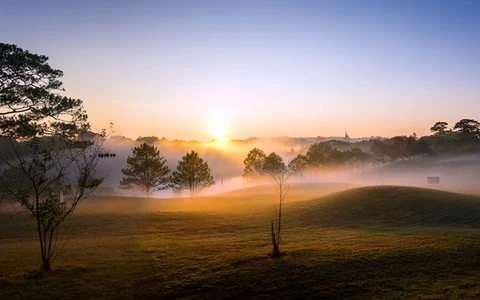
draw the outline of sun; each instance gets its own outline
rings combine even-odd
[[[228,141],[228,138],[226,136],[226,127],[224,123],[217,121],[211,121],[209,125],[209,130],[210,134],[212,134],[215,140],[220,142],[224,142]]]

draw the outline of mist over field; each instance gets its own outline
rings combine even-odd
[[[361,168],[334,167],[319,171],[309,171],[294,176],[290,179],[290,183],[325,183],[332,182],[353,184],[357,186],[372,185],[395,185],[425,187],[468,193],[480,194],[480,154],[472,153],[468,154],[449,154],[411,159],[402,159],[383,165],[375,165],[369,164]],[[215,181],[215,185],[200,192],[198,196],[214,195],[234,190],[260,185],[267,185],[272,184],[268,177],[258,180],[246,179],[242,177],[244,166],[244,161],[249,151],[255,148],[262,149],[265,153],[274,152],[280,155],[287,164],[299,154],[305,154],[309,146],[318,141],[335,141],[343,138],[285,138],[272,139],[254,139],[223,142],[214,141],[208,142],[203,142],[157,139],[150,142],[160,150],[160,155],[165,158],[170,169],[174,170],[178,162],[185,153],[192,150],[198,152],[200,156],[206,160],[210,168]],[[121,169],[126,167],[126,159],[132,152],[132,148],[137,146],[145,140],[134,141],[128,138],[116,136],[108,139],[105,145],[112,152],[116,153],[116,157],[112,159],[101,161],[98,170],[98,174],[106,177],[105,181],[96,193],[98,195],[141,196],[144,195],[134,190],[124,190],[117,188],[122,177]],[[171,190],[154,192],[153,197],[168,198],[176,196]],[[440,177],[440,184],[427,184],[427,177]],[[354,141],[347,145],[357,147]]]
[[[196,151],[201,157],[207,161],[216,184],[203,192],[209,194],[241,188],[257,184],[244,181],[242,177],[244,165],[243,162],[249,151],[256,147],[262,149],[266,152],[277,152],[288,162],[302,149],[306,149],[310,143],[298,143],[293,139],[282,138],[278,139],[255,139],[240,141],[221,142],[215,141],[208,142],[156,140],[152,144],[160,150],[160,155],[165,158],[170,169],[174,170],[181,157],[191,150]],[[127,156],[131,155],[133,147],[140,145],[142,141],[134,141],[130,139],[122,137],[112,137],[106,141],[105,147],[115,153],[116,157],[110,160],[102,161],[99,167],[98,173],[102,175],[107,175],[106,179],[102,187],[106,187],[115,188],[117,193],[125,195],[135,195],[135,191],[124,191],[117,188],[121,178],[122,178],[121,169],[126,166],[126,160]],[[164,192],[160,191],[155,194],[161,197],[172,196],[172,192],[168,191]]]
[[[254,0],[120,1],[0,0],[0,299],[480,299],[480,0],[364,1],[306,0],[288,1]]]

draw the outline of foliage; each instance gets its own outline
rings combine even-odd
[[[480,123],[473,119],[460,119],[451,129],[447,129],[448,123],[444,122],[436,122],[430,130],[434,133],[430,136],[424,137],[423,138],[436,153],[460,153],[474,149],[480,146]]]
[[[264,175],[264,165],[266,157],[265,153],[261,150],[257,148],[253,148],[248,154],[245,160],[244,161],[244,168],[243,177],[246,178],[256,178],[260,177]]]
[[[26,138],[39,135],[51,134],[58,135],[74,135],[80,131],[88,131],[87,115],[80,100],[67,97],[60,95],[64,91],[60,78],[64,75],[61,70],[51,68],[47,62],[48,57],[31,53],[11,44],[0,43],[0,135],[18,138]]]
[[[311,145],[308,150],[306,154],[306,158],[308,162],[309,167],[315,169],[321,169],[330,166],[339,165],[343,163],[344,158],[341,151],[331,147],[329,143],[324,142],[322,143],[316,143]]]
[[[211,186],[215,183],[212,176],[207,162],[202,159],[194,150],[182,157],[177,166],[176,171],[173,171],[170,181],[170,186],[175,190],[181,191],[182,190],[187,191],[192,196],[204,188]]]
[[[138,142],[150,144],[154,144],[159,141],[159,138],[155,136],[152,136],[144,137],[141,136],[136,139],[136,142]]]
[[[439,121],[440,122],[436,122],[430,129],[430,131],[436,135],[444,135],[448,130],[447,131],[448,124],[447,122]]]
[[[169,184],[169,179],[168,175],[171,170],[166,164],[166,160],[160,156],[160,151],[155,146],[143,143],[138,147],[134,147],[132,151],[132,156],[127,156],[127,168],[122,168],[121,171],[124,176],[120,182],[120,188],[127,189],[137,188],[141,190],[149,197],[153,191],[167,189]]]
[[[106,137],[106,131],[96,134],[90,132],[86,113],[80,100],[61,96],[63,89],[59,78],[63,75],[62,71],[51,68],[48,64],[46,56],[33,54],[14,45],[0,43],[0,135],[4,146],[0,152],[0,196],[21,205],[35,220],[42,261],[41,271],[50,271],[52,262],[59,253],[58,242],[59,230],[67,217],[72,214],[81,200],[102,183],[103,177],[95,175],[95,169],[100,159],[114,156],[103,149],[103,143]]]
[[[478,145],[480,140],[480,124],[478,121],[471,119],[462,119],[456,123],[453,129],[457,134],[458,137],[457,140],[460,145],[464,147],[470,147],[474,145]]]
[[[364,152],[359,148],[355,147],[345,152],[344,156],[348,164],[349,162],[353,167],[358,166],[363,169],[368,162],[369,162],[371,158],[370,155]]]
[[[463,135],[465,135],[472,138],[473,139],[479,139],[480,137],[480,122],[477,121],[472,119],[462,119],[456,123],[453,129],[459,133]]]
[[[267,174],[271,174],[282,173],[286,171],[287,169],[285,164],[280,156],[274,152],[272,152],[265,158],[263,166],[263,171]]]
[[[74,211],[81,200],[102,183],[104,178],[95,175],[95,169],[100,159],[112,155],[103,149],[104,134],[97,141],[72,140],[62,137],[36,137],[21,143],[16,143],[12,140],[8,155],[0,158],[5,167],[0,178],[0,195],[11,201],[18,203],[29,212],[36,222],[38,237],[40,246],[43,271],[50,271],[52,263],[59,253],[58,242],[59,230],[66,218]]]
[[[308,166],[308,161],[305,155],[299,154],[293,159],[293,160],[289,162],[288,167],[288,169],[292,172],[296,174],[303,175]]]
[[[401,160],[413,160],[445,153],[457,153],[477,151],[480,147],[480,122],[472,119],[462,119],[456,123],[453,128],[448,129],[448,122],[437,122],[430,128],[432,135],[418,138],[416,134],[395,136],[390,138],[376,138],[353,142],[338,141],[334,140],[314,143],[309,146],[305,153],[299,153],[288,165],[288,169],[294,173],[301,176],[308,171],[315,171],[339,168],[358,168],[364,171],[364,167],[383,165]],[[258,178],[266,175],[265,162],[267,155],[261,150],[254,147],[248,154],[244,162],[244,170],[243,177],[248,178]]]

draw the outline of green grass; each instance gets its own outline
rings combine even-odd
[[[31,220],[25,215],[11,216],[7,214],[0,215],[0,299],[31,298],[39,299],[54,298],[244,298],[472,298],[480,298],[480,227],[480,198],[432,190],[401,187],[365,187],[339,192],[340,185],[311,185],[292,186],[291,198],[285,207],[284,233],[281,248],[286,254],[278,259],[268,259],[270,250],[269,223],[274,216],[275,198],[269,185],[212,197],[167,200],[130,198],[101,198],[89,200],[66,224],[74,231],[54,265],[56,271],[53,276],[36,279],[27,277],[39,264],[40,259]],[[331,189],[338,192],[324,196],[321,191]],[[197,206],[189,207],[191,201],[197,201]],[[100,209],[91,208],[97,203]],[[183,202],[176,206],[173,201]]]
[[[313,224],[327,226],[355,226],[359,227],[372,226],[384,226],[388,227],[397,226],[459,226],[480,227],[480,197],[429,189],[397,186],[376,186],[358,188],[334,193],[323,198],[306,201],[295,207],[297,211],[301,210],[298,219],[304,220],[307,225]]]

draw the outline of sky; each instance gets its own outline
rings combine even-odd
[[[408,135],[414,133],[425,136],[436,121],[446,121],[451,125],[463,118],[480,119],[480,1],[398,0],[366,1],[247,1],[174,0],[170,1],[109,1],[103,0],[63,1],[48,1],[0,0],[0,42],[15,44],[34,53],[47,55],[51,66],[64,71],[63,81],[67,96],[82,99],[94,129],[106,128],[113,122],[116,134],[134,138],[151,135],[173,139],[208,141],[219,134],[231,139],[290,136],[294,137],[343,136],[346,130],[353,137]]]

